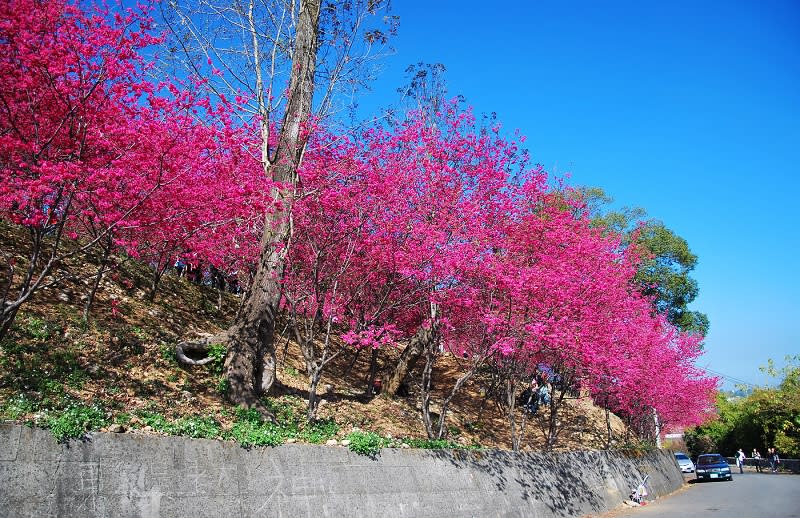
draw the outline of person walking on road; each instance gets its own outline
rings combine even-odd
[[[772,472],[777,473],[780,462],[780,459],[776,449],[775,448],[771,448],[770,460],[770,464]]]
[[[736,461],[738,468],[739,466],[740,474],[743,473],[743,467],[745,459],[746,458],[744,453],[742,449],[740,448],[737,452],[736,457]]]
[[[756,449],[754,448],[752,453],[752,457],[754,460],[755,466],[758,473],[762,472],[761,460],[761,456],[760,452]]]

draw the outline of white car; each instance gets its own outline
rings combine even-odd
[[[683,473],[693,473],[695,470],[695,465],[685,453],[679,452],[674,453],[678,465]]]

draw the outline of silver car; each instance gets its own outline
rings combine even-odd
[[[695,465],[691,460],[685,453],[679,452],[675,452],[675,457],[679,467],[683,473],[693,473],[695,470]]]

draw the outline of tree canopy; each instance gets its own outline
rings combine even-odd
[[[608,408],[642,424],[657,412],[662,422],[691,425],[707,419],[717,381],[695,366],[702,339],[685,307],[697,293],[688,273],[697,261],[684,242],[658,223],[627,233],[592,220],[579,193],[554,189],[547,171],[531,163],[519,140],[504,136],[499,125],[483,126],[458,101],[441,104],[433,115],[427,108],[344,133],[312,115],[319,45],[329,45],[319,2],[301,2],[296,14],[282,120],[272,123],[270,101],[195,94],[208,80],[201,76],[151,83],[143,48],[158,44],[147,11],[115,15],[99,9],[85,13],[79,3],[18,0],[5,4],[0,33],[3,42],[0,125],[0,218],[29,230],[33,250],[21,282],[13,282],[15,264],[6,262],[11,279],[3,289],[1,338],[8,330],[20,306],[51,279],[52,265],[66,254],[89,254],[102,245],[145,261],[153,270],[153,297],[161,275],[177,260],[210,266],[235,279],[245,290],[240,311],[228,330],[201,343],[227,345],[225,370],[231,402],[269,414],[261,398],[274,381],[276,321],[282,317],[303,351],[309,383],[309,420],[314,418],[316,386],[325,367],[341,350],[379,349],[424,337],[423,421],[430,438],[443,437],[448,404],[468,379],[487,367],[505,382],[511,411],[519,388],[533,376],[546,376],[563,392],[584,393]],[[463,359],[461,376],[440,400],[437,423],[431,411],[433,365],[446,353]],[[221,85],[233,70],[228,68],[212,72]],[[65,251],[65,236],[80,245]]]
[[[763,456],[768,448],[776,448],[782,456],[795,458],[800,457],[800,356],[786,356],[786,366],[778,370],[770,359],[768,365],[760,368],[779,383],[773,387],[760,387],[753,389],[744,397],[733,397],[721,393],[717,399],[719,419],[691,430],[686,439],[696,454],[717,449],[731,454],[741,447],[747,451],[751,448],[758,448]]]

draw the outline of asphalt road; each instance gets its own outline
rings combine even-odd
[[[688,484],[673,494],[651,502],[642,507],[619,509],[603,516],[607,518],[622,518],[632,517],[651,518],[655,517],[668,518],[679,517],[712,516],[740,518],[800,518],[800,475],[746,472],[741,475],[734,470],[733,481],[696,482],[693,475],[685,474]]]

